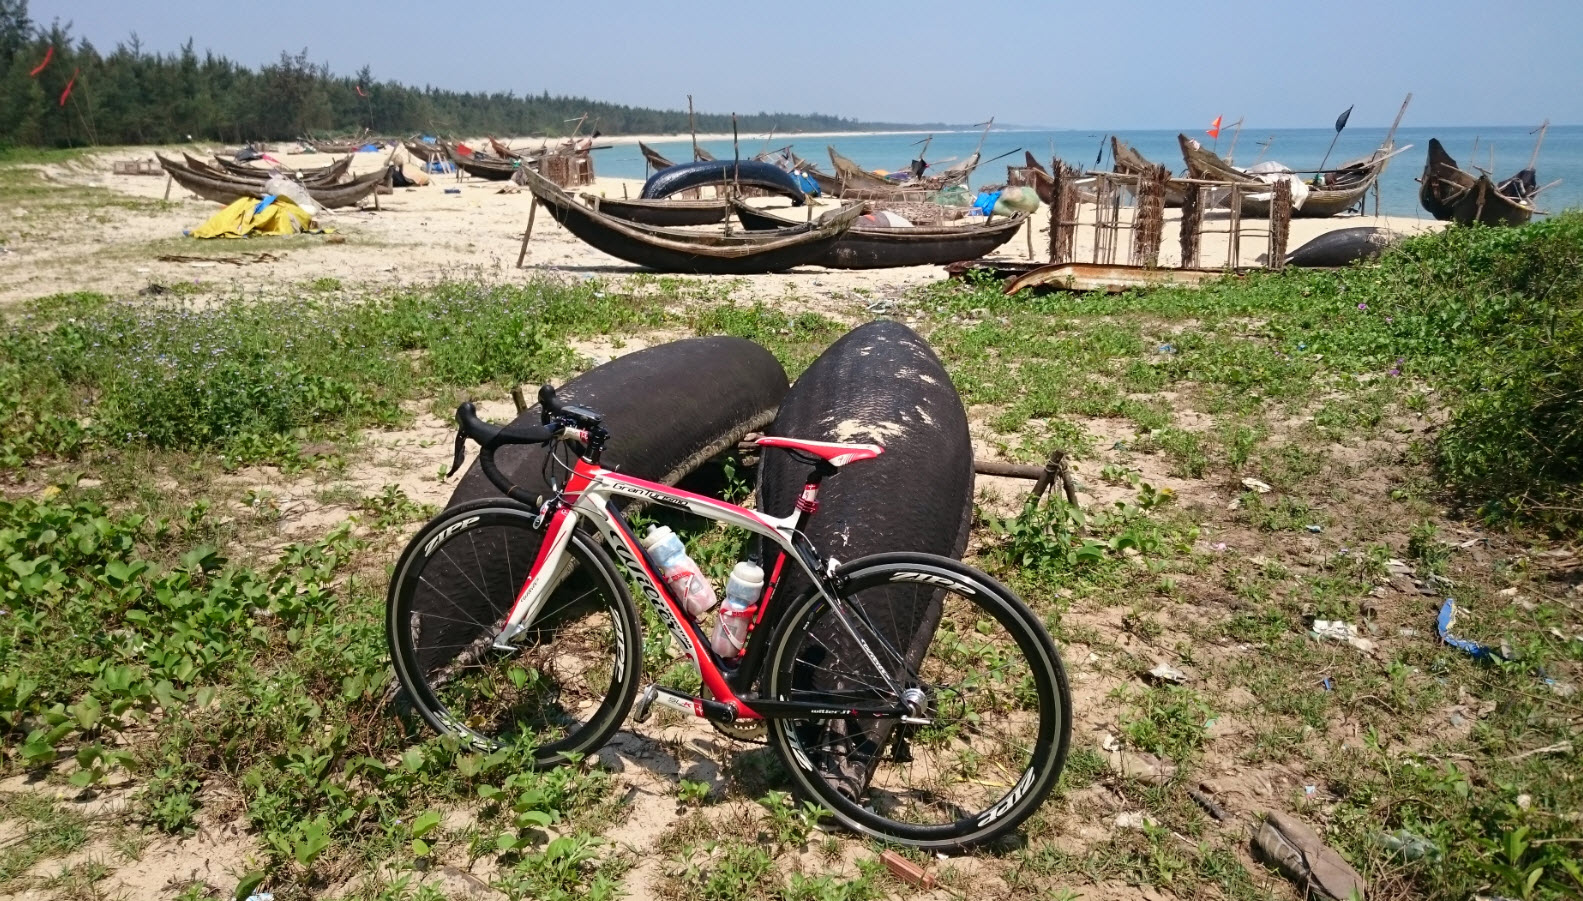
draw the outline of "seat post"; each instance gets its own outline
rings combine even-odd
[[[801,493],[796,501],[795,508],[798,513],[796,528],[800,531],[806,526],[807,520],[818,510],[818,495],[823,479],[827,476],[835,473],[838,469],[825,461],[819,461],[807,477]]]

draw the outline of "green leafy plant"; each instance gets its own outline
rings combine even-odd
[[[440,824],[443,818],[442,814],[436,811],[425,811],[414,819],[410,828],[411,843],[410,847],[415,857],[426,858],[432,853],[432,845],[428,838]]]
[[[811,833],[817,828],[820,821],[829,815],[828,811],[817,803],[806,801],[799,806],[788,792],[771,791],[757,802],[767,811],[769,819],[769,831],[777,843],[785,846],[800,847],[806,844]]]

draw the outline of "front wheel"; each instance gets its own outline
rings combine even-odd
[[[772,740],[799,788],[825,805],[846,828],[889,841],[927,849],[955,849],[986,842],[1009,832],[1039,807],[1054,785],[1065,762],[1071,727],[1069,688],[1059,655],[1040,621],[1010,591],[979,571],[948,558],[919,554],[880,554],[850,562],[836,574],[841,589],[834,605],[815,591],[794,602],[772,640],[766,665],[765,697],[830,706],[893,706],[909,710],[908,719],[777,719],[770,722]]]
[[[534,620],[510,640],[511,651],[496,649],[495,640],[536,559],[545,532],[535,526],[536,512],[506,499],[485,499],[445,511],[418,532],[398,561],[388,594],[387,633],[396,676],[427,724],[483,751],[519,744],[531,745],[537,766],[553,766],[601,748],[623,720],[635,696],[642,663],[638,616],[626,586],[608,555],[581,529],[574,533],[555,572],[543,571],[534,578],[553,580],[555,586]]]

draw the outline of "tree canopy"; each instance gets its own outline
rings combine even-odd
[[[680,133],[689,128],[686,111],[650,109],[565,96],[462,92],[377,80],[366,66],[353,75],[334,75],[327,64],[313,62],[306,49],[255,70],[209,51],[199,56],[190,40],[174,53],[147,52],[135,34],[105,54],[85,39],[72,37],[69,25],[39,26],[29,18],[27,0],[0,0],[0,144],[43,146],[170,143],[201,139],[240,142],[368,132],[389,136],[417,133],[531,135],[560,135],[571,127],[566,121],[588,114],[584,134],[595,129],[607,134]],[[745,133],[856,130],[890,126],[827,115],[760,113],[738,117]],[[729,115],[699,114],[699,131],[729,131]]]

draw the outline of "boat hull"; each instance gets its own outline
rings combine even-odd
[[[1029,214],[1024,213],[981,226],[917,226],[896,228],[853,226],[815,263],[827,268],[859,270],[946,264],[979,258],[993,252],[1012,240],[1028,220]],[[739,202],[732,205],[740,222],[751,231],[767,231],[798,227],[797,223],[782,219]]]
[[[527,168],[521,170],[521,179],[548,213],[574,236],[602,252],[647,269],[667,273],[744,275],[783,271],[813,262],[831,248],[862,211],[855,205],[836,211],[791,233],[721,235],[659,228],[624,221],[580,204],[543,176]]]

